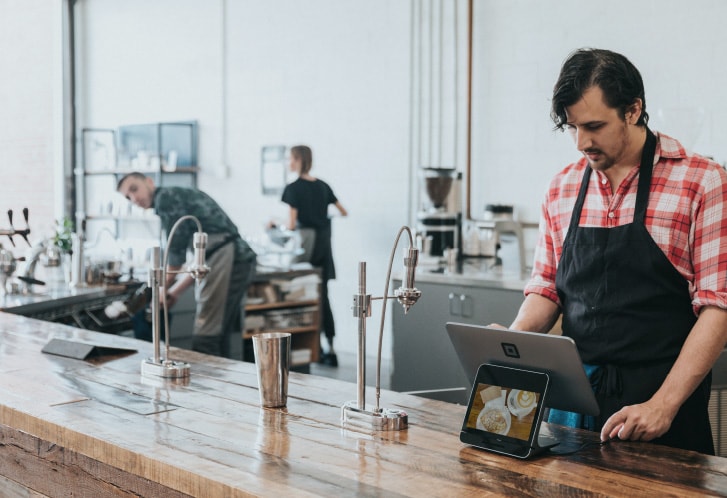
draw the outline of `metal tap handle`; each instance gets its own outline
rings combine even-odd
[[[21,235],[21,236],[30,247],[33,247],[29,241],[28,236],[30,232],[29,223],[29,211],[27,207],[23,208],[23,216],[25,221],[26,227],[24,230],[15,232]]]
[[[12,209],[9,209],[7,213],[8,215],[10,227],[11,231],[14,231],[13,223],[12,219],[13,217],[13,213]],[[13,247],[17,247],[13,239],[11,234],[9,234],[8,237]]]

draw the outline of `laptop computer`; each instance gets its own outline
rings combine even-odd
[[[485,363],[494,364],[545,373],[549,376],[549,388],[545,403],[546,407],[589,415],[599,415],[599,408],[575,344],[571,338],[563,336],[515,331],[490,327],[449,322],[446,328],[462,367],[470,382],[474,383],[479,366]]]
[[[523,459],[527,458],[558,444],[555,439],[539,437],[540,424],[543,420],[545,407],[543,402],[547,395],[549,384],[549,375],[544,373],[490,364],[482,364],[477,371],[460,435],[462,442],[482,449]]]

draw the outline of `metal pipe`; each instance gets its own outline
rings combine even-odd
[[[443,36],[443,31],[444,5],[443,0],[439,0],[439,15],[438,36],[439,40],[438,55],[438,135],[438,160],[437,165],[441,168],[443,153],[442,155],[443,141],[443,88],[444,84],[443,75],[443,49],[444,45]]]
[[[453,124],[453,167],[458,167],[458,144],[459,114],[458,110],[460,105],[459,98],[459,80],[458,76],[459,72],[459,56],[458,58],[459,48],[458,21],[458,1],[452,2],[453,8],[453,17],[454,21],[453,36],[453,40],[454,90],[454,102],[453,111],[454,115]]]
[[[152,248],[151,267],[149,274],[149,284],[151,288],[152,298],[151,306],[152,312],[152,338],[154,355],[152,359],[147,359],[142,362],[142,375],[150,375],[168,378],[177,378],[188,377],[190,368],[188,363],[171,361],[169,352],[171,335],[168,318],[168,309],[166,301],[167,281],[168,250],[176,230],[181,223],[186,220],[192,220],[196,223],[199,233],[203,233],[201,224],[197,218],[190,215],[186,215],[177,220],[170,231],[166,247],[164,251],[161,266],[160,261],[161,249],[157,246]],[[209,270],[204,263],[204,257],[197,255],[196,262],[197,272],[186,270],[174,273],[193,273],[197,282],[206,275]],[[164,317],[165,333],[165,354],[163,362],[160,351],[161,334],[160,329],[160,305]],[[206,240],[206,234],[202,234],[205,236],[200,238],[200,245],[195,244],[195,251],[204,250],[201,240]],[[197,243],[197,237],[195,233],[195,243]]]
[[[473,0],[468,0],[468,22],[467,41],[468,45],[467,62],[467,113],[466,136],[467,140],[466,153],[466,180],[467,184],[466,193],[466,216],[468,220],[472,219],[471,212],[471,178],[472,168],[471,164],[472,150],[472,92],[473,70]]]
[[[385,322],[386,311],[386,307],[389,296],[388,292],[394,258],[399,241],[401,237],[402,233],[406,232],[408,236],[410,248],[414,246],[413,236],[409,227],[405,226],[398,231],[390,256],[383,297],[382,311],[381,315],[377,354],[376,381],[375,394],[376,392],[376,400],[374,413],[380,412],[380,406],[381,364],[383,331]],[[404,282],[405,286],[409,282]],[[413,276],[411,279],[413,285]]]
[[[377,430],[402,430],[408,427],[408,415],[403,410],[386,410],[380,407],[380,379],[382,340],[387,300],[394,296],[404,307],[405,312],[421,297],[421,291],[412,287],[402,287],[396,290],[393,296],[388,296],[388,292],[394,255],[402,233],[407,232],[410,244],[404,261],[406,276],[403,281],[413,285],[418,251],[413,245],[414,240],[410,229],[404,225],[399,231],[390,257],[384,293],[382,297],[372,298],[366,291],[366,262],[359,262],[359,269],[358,293],[353,296],[353,314],[358,320],[358,337],[357,380],[358,396],[356,401],[347,402],[343,405],[341,418],[344,427],[354,427]],[[365,374],[366,318],[371,315],[371,299],[383,299],[383,306],[378,341],[376,380],[376,404],[373,411],[366,410],[365,399]]]
[[[433,46],[434,32],[434,26],[433,11],[434,7],[433,0],[430,0],[428,10],[429,24],[428,47],[429,51],[428,64],[429,77],[428,88],[428,143],[427,166],[432,166],[433,133],[434,120],[433,109],[434,91],[433,87],[434,77],[434,50]]]
[[[63,3],[65,8],[64,25],[66,32],[65,46],[64,83],[68,84],[64,91],[64,100],[68,98],[66,107],[64,104],[64,128],[63,132],[67,147],[67,151],[64,155],[64,180],[68,174],[68,197],[65,201],[65,214],[73,218],[75,231],[79,231],[81,222],[77,213],[78,209],[76,198],[77,187],[75,172],[78,152],[76,138],[77,115],[76,54],[76,19],[75,10],[76,0],[67,0]]]
[[[169,248],[178,227],[181,223],[187,220],[191,220],[195,222],[197,226],[198,232],[202,232],[202,227],[200,221],[195,217],[191,215],[185,215],[177,220],[170,231],[164,251],[163,263],[161,269],[162,288],[163,292],[161,297],[164,315],[165,335],[165,358],[169,361],[169,351],[171,338],[168,315],[168,308],[166,300],[167,288],[167,272]]]
[[[160,320],[159,299],[160,277],[162,273],[160,266],[160,248],[156,246],[152,248],[151,261],[151,267],[149,273],[149,286],[151,290],[152,332],[153,352],[154,353],[153,360],[155,364],[159,364],[161,360],[160,349]]]
[[[361,410],[365,410],[365,387],[366,379],[365,375],[366,343],[366,319],[368,314],[366,308],[366,262],[360,262],[358,270],[358,296],[359,300],[358,329],[358,344],[357,367],[357,407]]]
[[[412,225],[415,221],[414,214],[416,210],[415,202],[413,193],[417,190],[411,180],[415,178],[414,153],[414,135],[415,91],[414,87],[415,83],[415,5],[415,0],[410,0],[410,30],[409,79],[409,145],[409,162],[408,167],[410,188],[407,191],[407,218]]]

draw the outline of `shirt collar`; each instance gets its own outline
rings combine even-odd
[[[657,144],[654,161],[655,163],[662,158],[671,159],[682,159],[686,158],[687,154],[685,149],[679,141],[669,136],[659,132],[654,132],[657,138]]]
[[[153,194],[151,206],[152,209],[155,209],[156,205],[157,198],[162,189],[161,187],[156,187]]]

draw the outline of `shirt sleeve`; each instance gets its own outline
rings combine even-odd
[[[157,213],[161,220],[161,224],[163,229],[163,236],[168,238],[171,230],[176,221],[185,214],[183,207],[180,202],[177,202],[176,196],[170,191],[166,191],[159,192],[156,209]],[[186,249],[190,242],[194,227],[192,222],[184,222],[178,226],[171,244],[166,248],[168,261],[169,266],[182,266],[186,260]],[[166,243],[166,239],[162,242]]]
[[[338,200],[333,191],[331,187],[327,184],[326,183],[327,191],[327,204],[334,204],[339,201]]]
[[[295,190],[292,184],[290,184],[285,187],[282,197],[281,201],[285,203],[294,208],[299,209],[299,202],[298,197],[295,192]]]
[[[693,231],[693,244],[692,248],[694,273],[694,291],[692,304],[697,315],[703,306],[715,306],[727,310],[727,173],[721,167],[714,167],[703,179],[704,191],[696,213]]]
[[[554,302],[560,306],[561,304],[556,290],[555,279],[557,268],[557,257],[553,241],[552,232],[552,225],[548,210],[548,202],[547,197],[541,208],[541,217],[539,229],[539,238],[535,249],[535,253],[531,278],[525,288],[524,293],[526,296],[530,294],[538,294]]]

